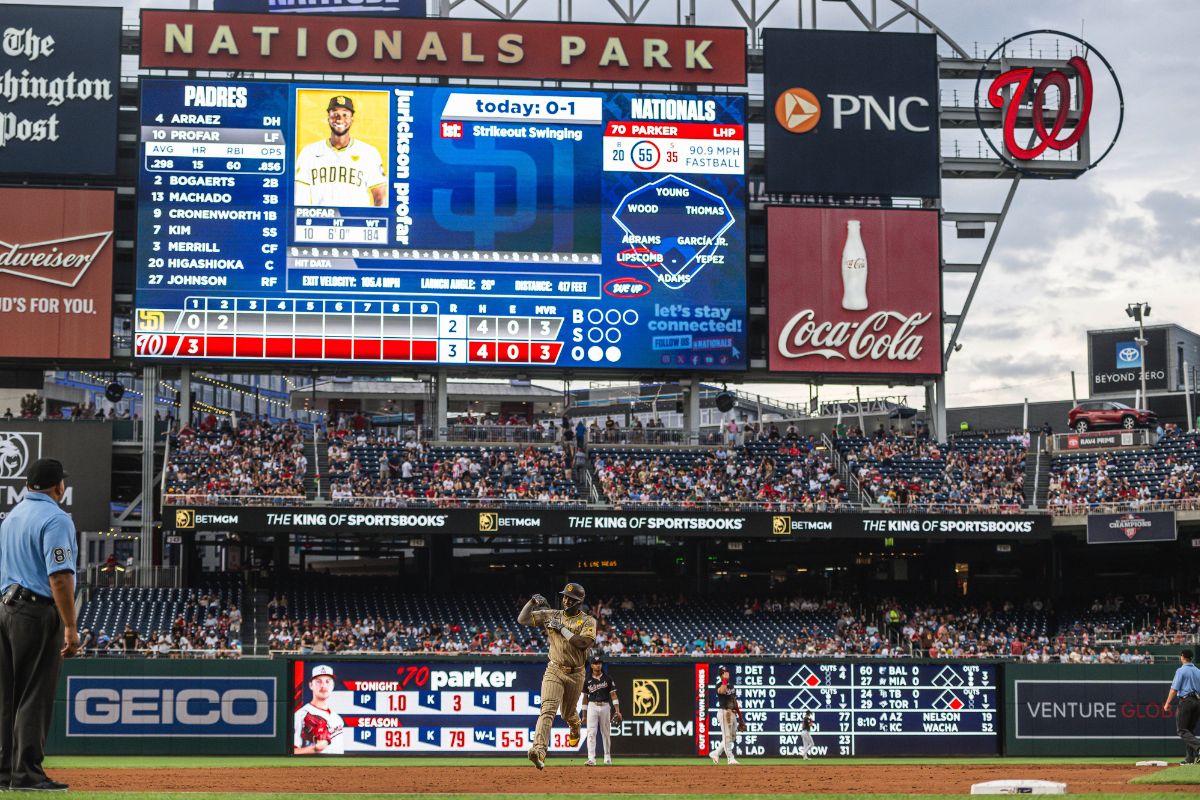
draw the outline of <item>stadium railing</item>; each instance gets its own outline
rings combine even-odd
[[[532,426],[508,425],[448,425],[440,437],[445,441],[455,442],[552,444],[564,441],[566,435],[562,427],[557,426],[553,428]],[[588,444],[677,445],[685,444],[685,433],[682,429],[664,428],[620,428],[609,431],[604,429],[588,431],[587,440]],[[572,427],[570,441],[575,442],[574,431]]]
[[[162,498],[163,505],[236,506],[248,507],[253,506],[302,506],[306,504],[305,495],[223,495],[204,492],[166,493]]]
[[[1200,497],[1165,500],[1154,499],[1099,503],[1084,501],[1074,501],[1056,505],[1053,500],[1048,501],[1048,506],[1045,510],[1053,516],[1073,516],[1100,513],[1115,513],[1161,511],[1200,511]]]

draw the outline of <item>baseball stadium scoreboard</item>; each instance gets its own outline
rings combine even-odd
[[[734,659],[726,662],[747,723],[736,744],[737,756],[801,757],[803,718],[812,713],[815,756],[830,757],[902,755],[993,755],[999,752],[1000,716],[996,665],[880,662],[757,662]],[[320,674],[334,672],[332,692],[320,700],[323,714],[335,720],[332,753],[524,753],[531,745],[541,702],[540,690],[544,664],[530,662],[403,660],[294,661],[294,749],[300,752],[312,736],[304,728]],[[616,754],[664,753],[706,755],[718,746],[721,736],[716,706],[715,663],[629,663],[615,658],[607,667],[619,690],[624,718],[612,731]],[[571,755],[566,724],[556,715],[548,749],[552,754]]]
[[[738,738],[739,755],[801,756],[803,718],[811,712],[814,723],[811,733],[819,756],[941,755],[993,755],[997,753],[1000,710],[997,701],[997,675],[995,665],[916,663],[743,663],[731,661],[727,664],[744,714],[746,729]],[[709,752],[721,742],[714,709],[709,709],[708,746],[703,752]],[[702,707],[710,692],[697,695]]]
[[[265,360],[482,366],[742,369],[746,368],[745,217],[745,113],[744,97],[453,86],[335,85],[147,78],[142,83],[134,356],[155,359]]]

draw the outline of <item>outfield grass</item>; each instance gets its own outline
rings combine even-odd
[[[1159,770],[1155,772],[1132,779],[1130,783],[1158,785],[1200,785],[1200,766],[1177,766],[1172,768]],[[1169,761],[1168,763],[1178,763]]]
[[[210,768],[369,767],[432,767],[481,768],[502,766],[529,767],[529,761],[523,757],[353,756],[345,757],[234,756],[53,756],[46,759],[46,769],[96,769],[119,768],[151,769]],[[843,758],[817,759],[807,762],[794,758],[747,758],[741,763],[746,766],[801,765],[854,767],[868,765],[979,765],[1012,766],[1024,764],[1067,764],[1132,765],[1136,759],[1128,757],[1045,758],[1032,757],[982,758]],[[617,766],[711,766],[706,757],[686,758],[616,758]],[[583,764],[583,755],[553,755],[548,762],[558,765]],[[1193,772],[1200,780],[1200,766]]]

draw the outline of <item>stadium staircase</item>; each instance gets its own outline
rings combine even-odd
[[[875,505],[874,501],[863,493],[857,475],[852,474],[846,462],[841,453],[827,435],[822,434],[822,441],[839,475],[846,487],[848,501],[856,505],[863,506]]]
[[[1026,454],[1024,481],[1024,499],[1028,508],[1045,508],[1047,502],[1051,468],[1051,459],[1048,453],[1044,452],[1040,445],[1041,436]]]
[[[328,497],[329,469],[328,446],[323,446],[318,436],[314,436],[312,444],[314,453],[311,460],[314,467],[306,477],[305,485],[306,497],[310,499],[320,499],[323,489]]]
[[[243,654],[257,656],[269,656],[269,619],[268,604],[270,600],[270,593],[264,588],[255,584],[249,591],[251,600],[249,607],[244,615],[244,624],[250,629],[243,632]]]

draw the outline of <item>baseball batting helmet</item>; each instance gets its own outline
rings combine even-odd
[[[586,592],[582,586],[573,582],[569,582],[560,593],[560,595],[568,597],[582,603],[586,597]]]

